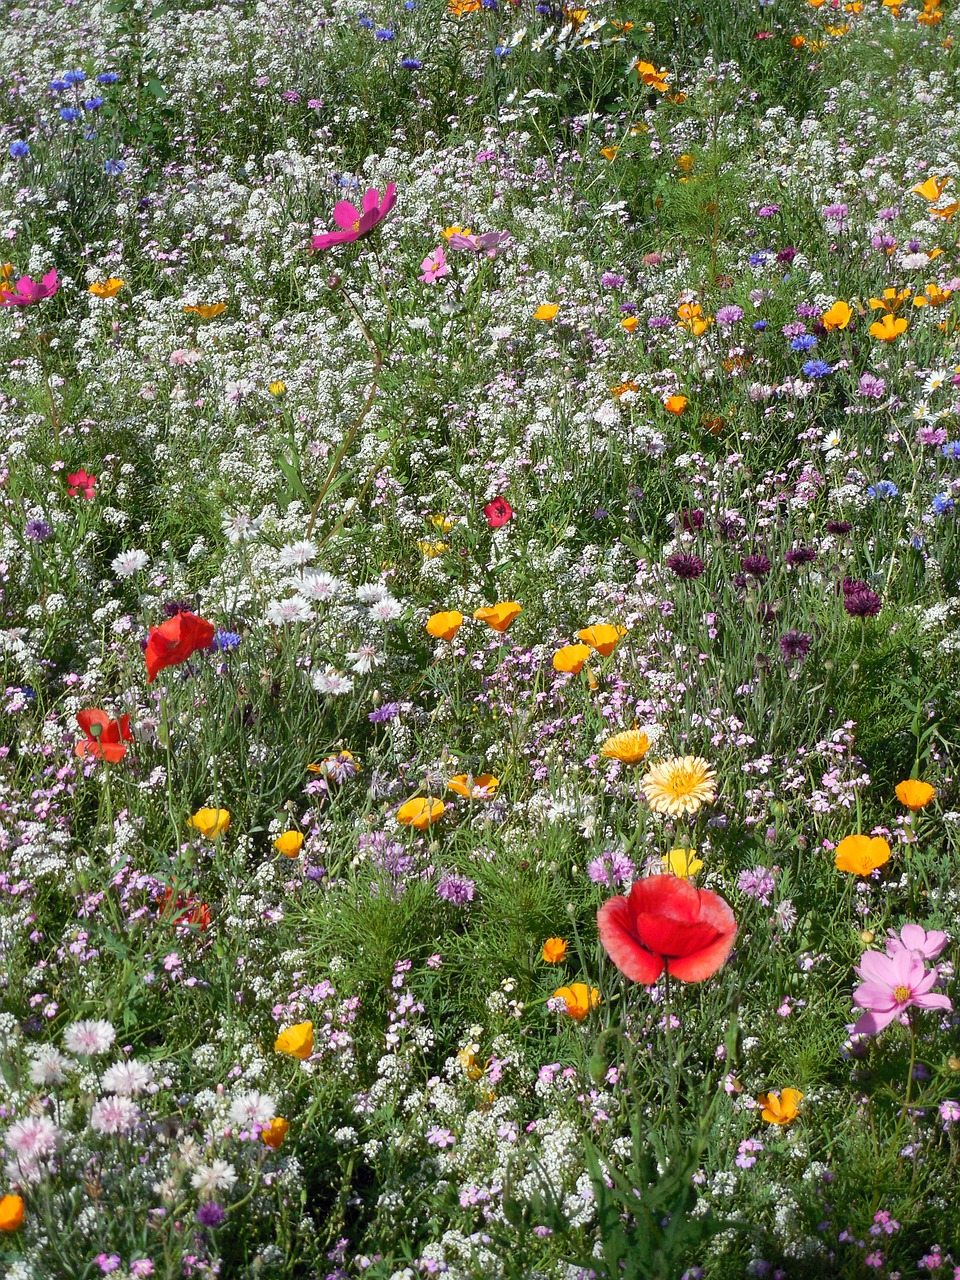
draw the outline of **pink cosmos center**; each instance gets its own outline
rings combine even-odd
[[[910,999],[911,995],[911,991],[907,986],[900,984],[895,987],[893,991],[893,996],[898,1003],[904,1002]]]

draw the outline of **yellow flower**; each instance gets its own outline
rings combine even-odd
[[[760,1095],[757,1100],[758,1104],[762,1109],[762,1117],[767,1123],[784,1126],[796,1119],[799,1113],[798,1106],[804,1095],[796,1089],[787,1088],[777,1092],[770,1092]]]
[[[589,1011],[600,1003],[600,995],[597,988],[588,988],[586,984],[578,982],[558,989],[553,993],[553,998],[562,998],[565,1003],[567,1014],[578,1022],[585,1019]]]
[[[928,783],[918,780],[911,779],[900,782],[895,789],[896,796],[904,806],[915,812],[924,809],[936,796],[936,790]]]
[[[608,624],[598,624],[577,632],[578,639],[605,657],[610,656],[616,648],[620,640],[626,633],[626,629],[622,627]]]
[[[625,394],[638,392],[640,388],[638,383],[629,380],[611,388],[611,394],[614,398],[621,399]]]
[[[425,629],[433,637],[447,641],[452,641],[463,622],[463,616],[459,611],[437,612],[430,617],[425,625]]]
[[[201,835],[210,840],[215,840],[228,829],[231,818],[230,812],[226,809],[212,808],[201,808],[188,819],[188,824],[198,830]]]
[[[424,830],[441,817],[446,807],[442,801],[423,797],[415,797],[402,804],[396,814],[397,821],[403,825],[408,825],[418,830]]]
[[[615,158],[619,150],[619,146],[613,145],[601,149],[599,154],[611,163]]]
[[[643,61],[638,61],[634,66],[639,78],[647,87],[652,88],[661,93],[666,93],[669,85],[669,76],[665,70],[657,70],[653,64]]]
[[[429,517],[430,523],[443,534],[447,533],[453,528],[456,523],[456,519],[443,514],[434,514]]]
[[[913,193],[918,194],[932,203],[938,201],[951,180],[949,177],[941,178],[931,174],[925,181],[911,189]]]
[[[547,939],[543,945],[542,952],[542,959],[549,964],[555,964],[562,963],[565,958],[567,950],[567,943],[564,939],[557,937],[553,937]]]
[[[891,287],[884,290],[882,298],[870,297],[869,302],[871,309],[881,309],[895,315],[903,304],[910,296],[912,290],[906,288],[899,290]]]
[[[314,1030],[312,1022],[307,1021],[295,1025],[282,1031],[275,1040],[274,1049],[278,1052],[303,1060],[308,1058],[313,1054],[314,1038]]]
[[[662,861],[665,869],[681,879],[687,879],[697,874],[703,867],[703,861],[696,856],[696,850],[689,848],[677,848],[662,856]]]
[[[464,228],[457,225],[453,225],[444,228],[441,233],[445,239],[449,241],[454,234],[461,234],[465,236],[472,234],[472,230],[468,227]]]
[[[449,549],[449,545],[441,540],[418,540],[416,545],[419,551],[423,554],[426,559],[432,559],[437,557]]]
[[[514,620],[522,611],[522,606],[516,602],[501,602],[494,606],[478,608],[474,613],[474,619],[485,623],[497,632],[505,632]]]
[[[226,303],[217,303],[213,304],[204,304],[192,306],[183,306],[184,313],[195,313],[202,319],[206,320],[217,316],[223,313],[226,309]]]
[[[885,313],[881,321],[875,322],[871,325],[869,331],[871,335],[879,340],[890,343],[894,341],[908,329],[908,321],[904,318],[895,318],[891,313]]]
[[[912,303],[916,307],[922,307],[926,306],[939,307],[947,302],[953,291],[949,289],[943,289],[935,282],[930,282],[926,287],[924,293],[914,298]]]
[[[24,1218],[24,1200],[17,1194],[6,1194],[0,1201],[0,1232],[9,1233],[15,1232],[22,1225]]]
[[[960,202],[952,202],[941,208],[929,208],[929,215],[931,219],[940,219],[950,222],[960,207]]]
[[[125,282],[123,279],[111,277],[101,283],[96,283],[90,286],[88,291],[99,299],[106,299],[115,297],[124,286]]]
[[[290,1127],[289,1121],[281,1117],[274,1117],[269,1124],[261,1130],[261,1137],[264,1143],[272,1150],[277,1150],[282,1143]]]
[[[592,651],[588,645],[578,644],[564,646],[555,653],[553,659],[553,668],[559,672],[575,674],[579,673],[590,656]]]
[[[632,333],[636,331],[639,325],[639,320],[637,316],[631,315],[621,320],[621,326],[627,332]]]
[[[619,732],[609,737],[601,747],[600,753],[603,757],[617,760],[628,765],[635,765],[640,763],[650,749],[651,744],[647,734],[640,730],[635,728]]]
[[[484,773],[476,776],[466,774],[453,776],[448,783],[448,788],[465,798],[474,799],[490,799],[499,786],[499,779],[491,774]]]
[[[704,803],[712,803],[716,794],[716,781],[715,772],[706,760],[700,757],[687,756],[670,758],[652,767],[642,780],[641,787],[651,809],[655,812],[676,817],[686,814],[695,815]]]
[[[703,316],[700,305],[693,303],[683,303],[678,308],[678,326],[685,328],[695,336],[701,336],[713,324],[713,318]]]
[[[676,159],[676,166],[685,174],[689,174],[695,166],[695,160],[693,156],[689,154],[683,154]]]
[[[534,319],[540,321],[549,322],[553,320],[559,312],[560,307],[556,304],[545,303],[540,305],[534,313]]]
[[[275,397],[282,397],[286,392],[287,388],[285,383],[281,379],[270,382],[268,390]]]
[[[687,396],[676,394],[668,397],[664,403],[664,408],[670,413],[676,416],[680,416],[684,411],[688,403]]]
[[[840,841],[835,850],[835,865],[838,870],[864,877],[887,862],[890,857],[890,847],[887,841],[880,837],[872,837],[862,834],[853,834]]]
[[[303,834],[294,830],[288,830],[274,840],[274,848],[284,856],[294,859],[298,857],[304,842]]]
[[[853,315],[852,308],[844,301],[838,300],[822,315],[821,319],[825,329],[829,332],[835,329],[846,329]]]

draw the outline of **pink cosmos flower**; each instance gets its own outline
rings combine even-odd
[[[893,957],[899,952],[906,951],[918,959],[934,960],[943,952],[949,941],[947,933],[939,930],[926,931],[920,925],[908,924],[902,927],[899,934],[892,930],[888,930],[888,938],[886,944],[886,955]]]
[[[387,187],[381,200],[379,191],[370,187],[365,193],[362,202],[362,210],[358,210],[352,203],[345,201],[337,202],[333,212],[334,220],[342,230],[314,236],[311,241],[313,250],[322,250],[338,244],[352,242],[367,235],[383,220],[396,204],[395,184],[391,182]]]
[[[96,476],[87,473],[84,468],[77,472],[68,474],[67,478],[68,488],[67,492],[71,497],[81,496],[85,499],[89,500],[93,498],[95,494]]]
[[[420,281],[430,284],[449,274],[450,268],[447,262],[443,246],[439,246],[421,262],[421,268],[422,274],[418,277]]]
[[[858,1020],[853,1033],[863,1035],[877,1035],[908,1008],[952,1010],[952,1003],[946,995],[930,992],[939,977],[939,969],[926,970],[921,959],[904,947],[892,955],[870,950],[864,954],[857,972],[864,982],[854,991],[853,1003],[866,1011]]]
[[[503,231],[490,231],[478,235],[457,233],[450,236],[448,243],[452,249],[486,254],[489,259],[494,259],[498,252],[512,245],[512,238],[509,232]]]
[[[0,306],[29,306],[55,295],[60,287],[56,269],[51,269],[38,283],[29,276],[23,276],[16,283],[16,293],[7,286],[0,290]]]

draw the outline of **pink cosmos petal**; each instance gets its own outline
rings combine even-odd
[[[943,994],[934,993],[930,994],[922,994],[914,998],[913,1003],[918,1007],[925,1009],[932,1009],[937,1008],[949,1011],[953,1008],[951,999]]]
[[[449,246],[454,249],[470,251],[477,251],[478,245],[476,236],[467,236],[460,233],[456,233],[451,235],[448,241]]]
[[[877,1035],[896,1018],[899,1010],[895,1008],[884,1012],[866,1012],[858,1020],[854,1027],[854,1034],[861,1035]]]
[[[336,224],[344,230],[352,230],[362,217],[361,213],[351,202],[341,201],[334,206],[333,217]]]
[[[898,957],[889,955],[878,951],[868,951],[863,954],[857,972],[866,979],[894,986],[903,980],[898,970],[894,970],[893,966]]]
[[[857,988],[853,996],[853,1001],[859,1008],[878,1010],[896,1009],[900,1004],[893,995],[892,989],[884,984],[868,982]]]
[[[358,238],[358,233],[353,231],[342,231],[319,234],[311,239],[312,249],[321,250],[338,244],[352,242]]]
[[[377,209],[380,203],[380,195],[378,190],[371,188],[364,193],[362,204],[363,213],[368,214]]]

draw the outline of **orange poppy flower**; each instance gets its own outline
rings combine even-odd
[[[632,315],[626,317],[620,322],[625,331],[632,333],[636,331],[639,325],[639,321],[638,317]]]
[[[561,998],[565,1001],[566,1013],[576,1021],[583,1021],[591,1009],[597,1006],[600,1002],[599,990],[595,988],[588,988],[586,984],[577,982],[557,989],[554,993],[554,998]]]
[[[498,632],[505,632],[522,611],[522,606],[516,602],[502,602],[493,606],[478,608],[474,613],[474,619],[485,623],[494,630]]]
[[[930,282],[926,287],[923,294],[915,297],[912,304],[916,307],[930,306],[936,308],[945,304],[951,296],[953,291],[949,289],[943,289],[935,282]]]
[[[853,315],[852,308],[844,301],[838,300],[822,315],[821,319],[825,329],[829,332],[835,329],[846,329]]]
[[[556,317],[560,309],[557,304],[547,303],[540,305],[534,313],[534,319],[539,321],[550,322]]]
[[[437,612],[426,621],[425,628],[430,635],[446,641],[452,641],[463,622],[463,616],[459,611]]]
[[[466,799],[490,799],[499,785],[499,779],[491,774],[485,773],[475,776],[467,774],[456,775],[448,781],[448,788]]]
[[[915,812],[923,809],[936,797],[936,789],[928,783],[918,780],[911,779],[900,782],[895,789],[896,796],[904,806]]]
[[[627,633],[625,628],[608,624],[598,624],[577,632],[578,639],[605,657],[609,656],[613,653],[622,637]]]
[[[101,283],[96,283],[88,287],[88,291],[99,299],[108,299],[116,296],[124,286],[125,282],[123,279],[112,277]]]
[[[796,1089],[787,1088],[777,1092],[770,1092],[759,1096],[757,1101],[762,1109],[762,1117],[767,1123],[784,1126],[796,1119],[799,1113],[798,1105],[804,1095]]]
[[[578,674],[591,655],[591,648],[586,644],[566,645],[555,653],[553,659],[553,668],[559,672]]]
[[[303,834],[294,830],[288,830],[274,840],[274,848],[286,857],[293,859],[298,858],[304,842]]]
[[[75,744],[75,754],[79,757],[89,755],[112,762],[121,761],[128,749],[126,743],[134,741],[130,729],[130,715],[124,715],[114,721],[103,711],[94,707],[77,712],[76,719],[85,736],[82,740]]]
[[[214,304],[204,304],[192,306],[183,306],[184,313],[195,313],[202,319],[206,320],[217,316],[223,313],[227,308],[227,303],[218,303]]]
[[[637,393],[640,389],[639,384],[628,380],[611,388],[611,395],[615,398],[619,399],[628,393]]]
[[[430,825],[441,817],[446,807],[441,800],[419,797],[415,797],[402,804],[396,814],[397,821],[403,825],[408,825],[418,830],[426,830]]]
[[[669,74],[664,70],[657,70],[653,64],[643,61],[638,61],[634,67],[640,80],[648,87],[662,93],[666,93],[669,85]]]
[[[908,329],[908,322],[904,317],[896,318],[891,313],[885,313],[881,320],[872,324],[869,331],[872,336],[883,342],[892,343]]]
[[[713,324],[713,318],[703,316],[701,305],[693,303],[683,303],[678,308],[678,326],[685,328],[695,336],[701,336]]]
[[[0,1232],[11,1233],[19,1229],[24,1219],[24,1201],[19,1195],[9,1194],[0,1199]]]
[[[688,400],[686,396],[677,394],[668,397],[663,404],[666,411],[676,416],[680,416],[684,411],[688,404]]]
[[[272,1150],[277,1150],[282,1143],[290,1127],[289,1121],[281,1117],[274,1117],[269,1124],[261,1130],[261,1137],[264,1143]]]
[[[561,963],[565,958],[567,950],[567,944],[564,939],[557,937],[546,939],[542,949],[542,957],[545,962],[551,964]]]
[[[871,309],[881,309],[895,315],[903,304],[910,296],[911,290],[907,288],[899,290],[891,287],[884,290],[882,298],[870,297],[869,302]]]
[[[960,208],[960,202],[955,201],[942,208],[929,208],[929,216],[933,219],[939,219],[950,222]]]
[[[889,860],[891,851],[888,842],[881,837],[872,837],[862,834],[853,834],[841,840],[835,851],[835,865],[838,870],[864,877],[885,864]]]
[[[620,147],[616,145],[611,145],[600,150],[600,155],[604,157],[607,161],[612,162],[616,157]]]
[[[292,1026],[284,1030],[277,1036],[274,1046],[275,1051],[303,1060],[307,1059],[313,1054],[314,1038],[313,1022],[307,1021]]]
[[[912,188],[912,192],[921,196],[932,203],[939,200],[951,179],[947,177],[941,178],[931,174],[925,181]]]

